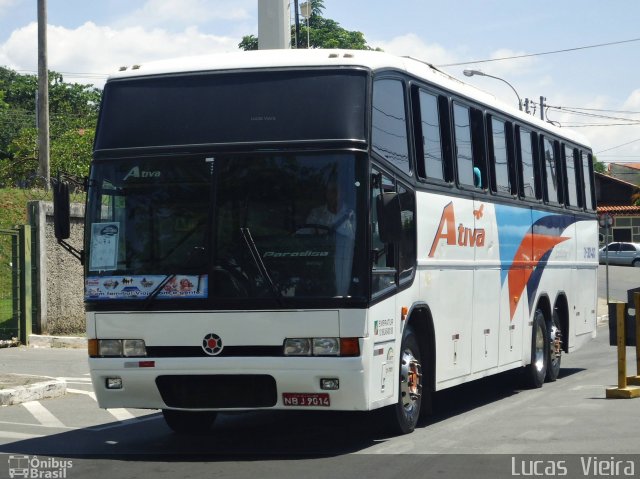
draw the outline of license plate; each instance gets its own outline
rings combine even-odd
[[[328,393],[283,393],[283,406],[296,406],[301,407],[313,406],[330,407],[330,398]]]

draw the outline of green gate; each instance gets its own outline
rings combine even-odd
[[[22,225],[11,229],[0,229],[0,340],[10,340],[14,338],[19,339],[22,344],[26,344],[32,328],[32,284],[31,251],[32,247],[31,238],[31,227],[27,225]]]

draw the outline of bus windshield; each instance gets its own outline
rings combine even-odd
[[[95,162],[92,169],[88,207],[87,269],[86,300],[132,299],[241,298],[292,298],[363,297],[366,283],[364,249],[354,247],[364,242],[365,177],[354,153],[267,154],[128,159]]]

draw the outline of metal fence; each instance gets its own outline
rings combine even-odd
[[[32,328],[32,294],[31,227],[27,225],[23,225],[10,229],[0,229],[0,340],[10,340],[14,338],[19,339],[22,344],[26,344]]]

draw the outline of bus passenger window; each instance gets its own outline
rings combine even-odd
[[[579,176],[579,172],[576,167],[577,159],[577,150],[565,145],[564,150],[564,157],[565,161],[567,194],[566,202],[567,206],[571,206],[575,207],[582,206],[578,200],[577,188]]]
[[[520,195],[525,198],[534,199],[536,198],[535,183],[534,153],[531,132],[524,129],[519,129],[519,133],[518,137],[519,143],[519,162],[521,175],[520,180]]]
[[[561,199],[559,195],[560,187],[559,181],[560,177],[557,170],[557,160],[553,141],[547,138],[543,138],[543,153],[542,157],[543,161],[543,169],[546,182],[545,181],[546,189],[546,201],[550,203],[559,203]]]
[[[439,115],[438,100],[436,96],[427,92],[420,90],[419,99],[420,103],[420,107],[422,139],[423,170],[427,178],[444,180],[443,159]]]
[[[409,154],[404,95],[404,84],[400,80],[384,79],[375,82],[373,90],[372,125],[372,142],[373,150],[394,165],[407,173],[411,172],[409,160]]]
[[[456,150],[455,154],[457,170],[457,176],[459,184],[463,185],[474,186],[473,157],[471,130],[470,112],[469,108],[458,104],[454,104],[454,121],[455,143]]]
[[[590,164],[592,160],[592,156],[587,153],[582,151],[580,153],[582,168],[582,175],[584,190],[584,197],[585,201],[584,205],[587,210],[595,210],[595,205],[593,197],[592,181]]]
[[[511,188],[509,171],[506,128],[506,123],[500,119],[492,118],[491,120],[492,134],[491,138],[492,142],[491,146],[491,161],[495,177],[495,184],[494,191],[500,193],[511,194]]]

